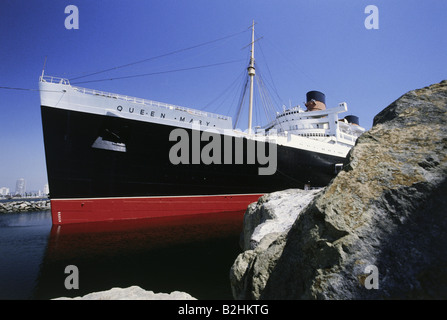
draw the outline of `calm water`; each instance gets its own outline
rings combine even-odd
[[[147,290],[169,293],[176,290],[186,292],[199,299],[232,299],[229,277],[229,270],[240,249],[238,243],[241,230],[243,213],[213,214],[191,217],[167,218],[115,223],[94,223],[58,226],[52,227],[50,212],[41,212],[14,214],[0,214],[0,299],[49,299],[59,297],[72,297],[110,289],[114,287],[127,287],[137,285]],[[79,271],[79,289],[66,290],[64,282],[67,275],[64,271],[67,265],[75,265]]]

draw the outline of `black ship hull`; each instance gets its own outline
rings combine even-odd
[[[236,208],[230,202],[240,196],[240,201],[235,201],[242,209],[262,194],[292,188],[303,188],[306,184],[316,187],[326,186],[336,174],[335,165],[345,163],[346,159],[339,157],[281,145],[276,145],[277,149],[272,148],[272,142],[263,143],[267,153],[276,150],[276,169],[274,173],[266,175],[259,174],[259,168],[267,167],[256,159],[251,165],[248,159],[248,139],[243,137],[231,137],[233,157],[229,164],[224,164],[225,151],[222,145],[222,164],[206,164],[202,162],[195,164],[173,164],[169,156],[171,150],[178,141],[170,141],[170,134],[176,127],[168,125],[129,119],[123,117],[100,115],[45,106],[41,106],[44,140],[48,178],[53,215],[53,223],[61,223],[123,219],[178,214],[171,211],[178,209],[188,214],[193,212],[195,207],[205,203],[207,199],[215,199],[209,203],[210,207],[220,201],[216,196],[226,198],[218,210],[232,210]],[[235,147],[240,142],[243,146],[243,163],[235,163]],[[137,207],[124,209],[125,202],[130,205],[130,199],[137,199]],[[116,206],[127,212],[124,214],[111,214]],[[94,206],[100,199],[103,213],[96,215],[94,210],[99,210],[99,205]],[[184,128],[190,138],[194,134],[193,129]],[[200,150],[207,145],[208,141],[200,141]],[[176,206],[172,206],[174,199],[182,199]],[[145,206],[142,199],[152,199]],[[223,134],[215,134],[219,138],[224,139]],[[141,212],[133,216],[132,210]]]

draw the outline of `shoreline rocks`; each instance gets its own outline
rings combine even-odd
[[[238,256],[229,273],[234,299],[447,299],[447,184],[447,84],[447,80],[433,85],[406,93],[376,116],[372,129],[362,135],[349,155],[349,163],[326,188],[313,199],[298,215],[290,230],[264,236],[255,248],[248,248]]]
[[[105,291],[91,293],[86,295],[72,298],[64,297],[56,298],[51,300],[198,300],[187,293],[178,291],[174,291],[170,293],[155,293],[152,291],[147,291],[138,286],[132,286],[127,288],[113,288],[109,290]]]
[[[0,203],[0,213],[14,213],[27,212],[38,211],[51,210],[50,201],[49,199],[47,200],[36,200],[38,201],[28,200],[12,201]]]

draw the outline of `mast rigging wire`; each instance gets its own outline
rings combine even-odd
[[[189,47],[169,52],[168,53],[152,57],[137,61],[118,66],[98,71],[87,74],[69,79],[70,81],[75,80],[94,75],[118,69],[123,68],[142,63],[160,58],[175,54],[203,46],[223,40],[234,37],[247,31],[248,30],[244,30],[230,35],[213,40],[199,44]]]
[[[0,89],[14,90],[27,91],[31,91],[48,92],[63,92],[59,90],[58,91],[54,90],[43,90],[39,89],[23,88],[14,87],[0,86]]]
[[[191,70],[205,68],[234,63],[242,61],[244,60],[240,59],[238,60],[233,60],[224,62],[205,65],[191,67],[164,71],[148,73],[133,75],[102,79],[90,80],[71,83],[74,84],[79,84],[96,82],[109,81],[116,80],[133,78],[146,76],[162,74]]]
[[[237,85],[238,80],[239,80],[244,77],[245,70],[244,70],[238,74],[234,81],[215,98],[211,101],[206,104],[202,109],[203,110],[205,110],[212,106],[213,104],[217,102],[217,100],[224,96],[228,91]],[[225,100],[224,100],[218,105],[221,106]],[[215,110],[210,110],[211,112],[215,112]],[[216,107],[212,108],[215,109]]]
[[[242,89],[241,94],[239,101],[239,106],[237,111],[236,118],[233,128],[235,130],[240,119],[240,115],[245,99],[248,85],[249,79],[248,75],[247,73],[245,80],[245,82]]]

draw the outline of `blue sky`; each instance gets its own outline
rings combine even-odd
[[[302,104],[308,90],[319,90],[325,93],[329,108],[344,100],[348,103],[349,113],[359,116],[361,125],[370,129],[374,115],[408,91],[446,80],[447,32],[447,1],[439,0],[418,1],[374,0],[305,1],[227,0],[125,0],[85,0],[1,0],[0,5],[0,86],[31,89],[36,89],[46,56],[46,74],[71,78],[180,50],[232,35],[237,35],[189,50],[93,76],[72,80],[72,83],[91,80],[167,71],[232,61],[236,62],[218,66],[128,79],[76,84],[80,86],[145,98],[234,116],[240,92],[243,71],[246,67],[250,40],[249,25],[255,19],[256,38],[263,37],[256,44],[255,52],[258,69],[271,91],[272,99],[288,105]],[[7,186],[14,192],[16,179],[26,178],[28,190],[42,189],[47,180],[41,123],[39,92],[0,89],[0,187]],[[365,29],[365,6],[373,4],[379,9],[379,30]],[[79,29],[66,30],[64,23],[67,16],[64,11],[67,5],[76,5],[79,10]],[[246,120],[242,120],[240,129],[244,129]]]

